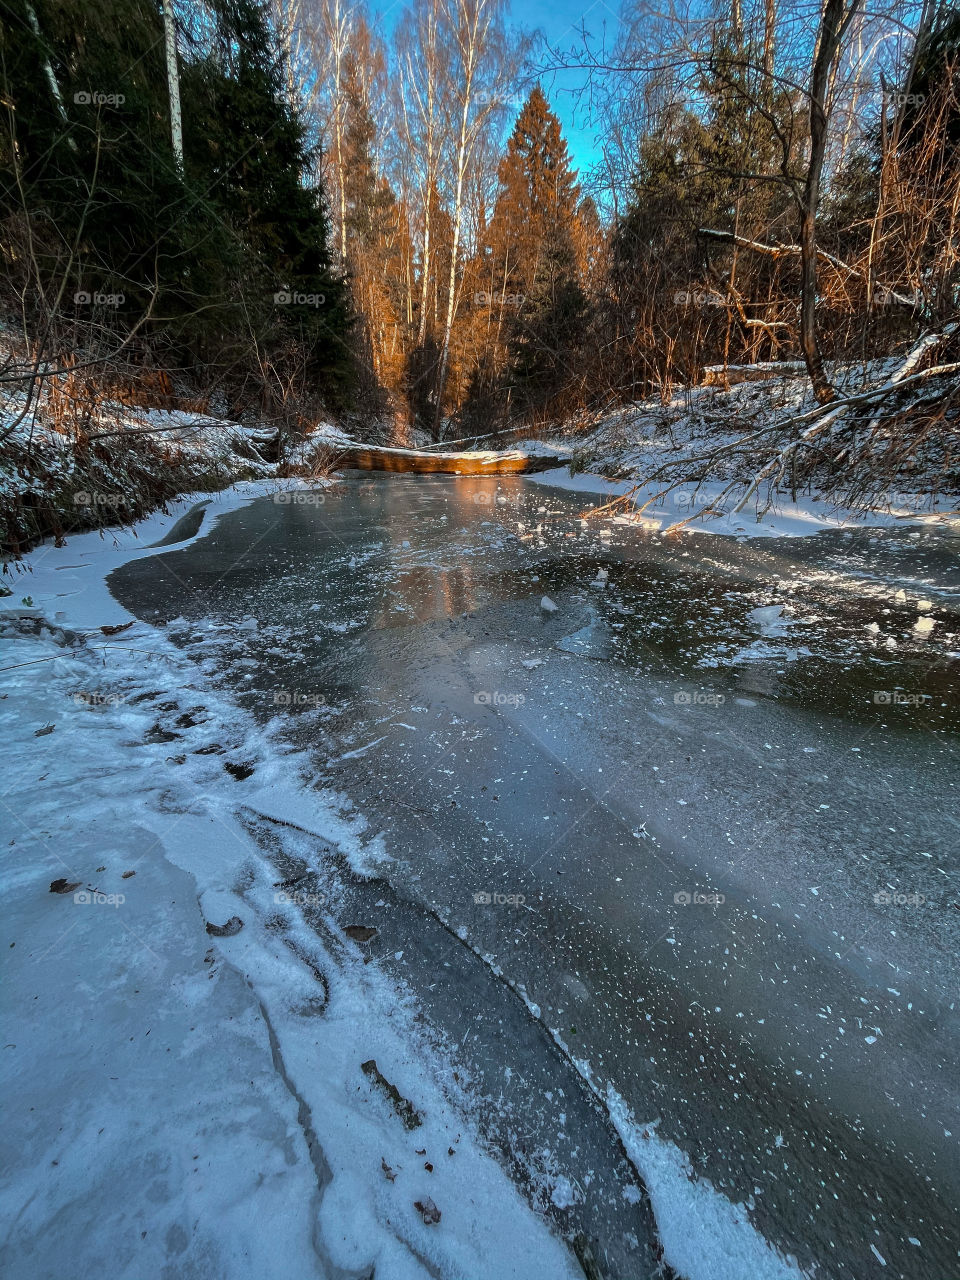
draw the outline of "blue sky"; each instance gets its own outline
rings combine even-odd
[[[562,54],[583,53],[582,27],[586,29],[592,48],[598,50],[615,42],[617,31],[617,4],[599,0],[537,0],[533,3],[515,0],[513,12],[514,21],[539,28],[549,45]],[[596,157],[596,125],[590,122],[588,95],[576,93],[584,87],[586,78],[582,72],[567,71],[543,76],[540,82],[553,108],[561,119],[572,155],[579,166],[586,168]]]
[[[548,44],[563,54],[582,49],[580,30],[584,24],[596,49],[605,41],[609,44],[616,38],[618,0],[514,0],[510,20],[515,24],[539,30]],[[581,72],[563,72],[541,76],[541,85],[562,123],[574,163],[584,170],[596,156],[595,129],[591,124],[585,98],[578,103],[576,91],[583,86],[585,78]],[[373,14],[382,16],[384,29],[389,34],[404,5],[393,0],[374,0],[371,6]],[[547,52],[543,49],[537,56],[538,62],[545,58]]]

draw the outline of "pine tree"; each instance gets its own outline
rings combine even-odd
[[[560,123],[539,86],[534,87],[520,112],[499,169],[499,192],[489,229],[486,262],[489,293],[507,365],[500,383],[509,388],[511,408],[519,412],[544,411],[574,372],[586,303],[581,276],[587,233],[579,212],[580,193]]]
[[[291,337],[306,345],[309,369],[331,395],[343,392],[353,372],[349,345],[350,309],[347,289],[333,269],[329,243],[330,227],[322,189],[305,178],[319,167],[307,147],[303,125],[286,92],[286,78],[280,44],[268,23],[265,6],[257,0],[215,0],[218,46],[204,67],[208,88],[206,116],[195,121],[185,146],[207,151],[205,169],[214,175],[216,200],[237,240],[248,280],[243,302],[278,344]]]
[[[179,72],[185,147],[182,173],[173,154],[161,10],[153,0],[33,0],[16,0],[18,10],[0,31],[4,96],[10,105],[11,132],[0,141],[3,213],[15,244],[22,233],[33,252],[10,252],[11,278],[37,331],[49,333],[67,321],[64,305],[54,317],[41,314],[48,298],[100,294],[123,295],[123,305],[97,317],[77,309],[73,321],[87,330],[73,341],[99,341],[112,328],[116,343],[150,310],[151,319],[139,325],[138,342],[150,346],[166,364],[189,364],[199,379],[277,384],[264,365],[281,358],[331,394],[344,394],[352,376],[349,349],[349,299],[332,269],[322,188],[306,181],[312,165],[301,122],[286,96],[281,55],[264,6],[252,0],[216,0],[201,35],[184,49]],[[284,291],[325,299],[308,307],[277,307],[274,295]]]

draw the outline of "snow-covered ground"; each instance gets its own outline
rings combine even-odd
[[[262,818],[291,831],[318,864],[331,847],[362,875],[382,856],[381,840],[360,815],[344,815],[307,787],[306,761],[234,705],[162,632],[131,619],[105,588],[106,575],[163,539],[205,537],[212,519],[265,494],[285,503],[319,493],[316,485],[256,481],[212,498],[200,533],[188,519],[190,499],[129,529],[79,535],[60,548],[44,544],[7,575],[1,719],[11,769],[3,801],[9,1001],[22,1015],[9,1034],[4,1056],[8,1118],[2,1199],[7,1274],[17,1280],[60,1275],[343,1276],[558,1279],[582,1274],[572,1254],[529,1207],[478,1138],[466,1097],[410,996],[397,988],[344,929],[371,923],[341,918],[336,899],[303,902],[249,832]],[[667,1260],[691,1280],[780,1280],[800,1273],[769,1248],[736,1205],[690,1174],[681,1153],[611,1098],[610,1114],[650,1189]],[[235,917],[244,924],[233,936],[209,936]],[[370,1067],[369,1061],[400,1093],[392,1100]],[[562,1178],[548,1195],[560,1205],[566,1183]]]
[[[78,467],[73,433],[63,430],[48,411],[21,418],[26,399],[8,393],[0,399],[0,429],[13,428],[9,448],[29,452],[33,467],[26,473],[7,466],[0,469],[0,501],[8,501],[26,492],[37,492],[40,485],[47,490],[73,487],[82,495],[78,505],[103,505],[108,517],[123,517],[122,506],[133,501],[124,464],[125,449],[137,442],[161,447],[166,451],[168,464],[175,458],[184,468],[191,468],[198,475],[217,467],[223,470],[227,479],[243,465],[245,470],[266,476],[274,470],[256,451],[276,437],[275,430],[263,424],[249,426],[224,418],[176,409],[146,408],[110,402],[99,405],[97,416],[84,425],[86,433],[95,440],[102,431],[105,451],[114,455],[114,464],[99,455],[96,462],[105,493],[108,489],[112,502],[82,489],[85,473]],[[154,462],[159,473],[161,460]]]
[[[922,522],[960,525],[957,494],[924,492],[923,477],[903,478],[891,486],[873,511],[865,511],[837,504],[815,485],[793,494],[762,483],[740,512],[735,509],[763,458],[761,441],[743,457],[730,451],[746,433],[770,431],[771,427],[809,409],[814,404],[803,372],[725,387],[708,385],[677,390],[667,404],[655,399],[615,408],[584,430],[554,439],[521,441],[517,446],[535,454],[553,454],[568,460],[570,466],[543,472],[533,477],[540,483],[603,496],[609,501],[624,497],[622,518],[660,529],[679,526],[739,537],[803,536],[832,528],[882,527]],[[840,389],[858,391],[859,369],[834,370]],[[879,361],[871,369],[871,377],[879,381],[895,372],[897,361]]]
[[[84,401],[68,373],[46,380],[35,397],[29,397],[18,383],[0,387],[0,538],[5,549],[21,551],[41,537],[120,523],[131,524],[178,495],[199,490],[212,493],[239,481],[283,475],[313,475],[325,472],[336,449],[350,437],[328,420],[315,421],[306,435],[296,439],[279,432],[276,424],[255,419],[243,422],[206,411],[204,400],[195,408],[148,407],[110,398],[111,391]],[[149,396],[149,384],[140,389]]]
[[[898,527],[908,524],[960,524],[948,497],[924,498],[918,495],[901,495],[892,510],[864,512],[837,506],[818,493],[799,495],[795,502],[788,494],[776,493],[770,506],[755,499],[741,512],[732,512],[735,497],[726,502],[722,511],[705,513],[708,506],[720,498],[727,484],[712,480],[695,487],[687,484],[661,496],[662,485],[625,480],[613,480],[594,472],[570,472],[569,468],[556,468],[531,475],[531,479],[543,485],[604,497],[609,503],[620,497],[628,498],[626,509],[613,517],[617,523],[636,523],[662,530],[682,524],[692,530],[741,538],[807,536],[831,529]]]
[[[332,843],[358,866],[374,833],[335,814],[302,789],[298,765],[224,698],[163,635],[139,623],[111,636],[98,628],[130,621],[103,586],[105,574],[167,533],[187,504],[167,517],[153,516],[132,533],[80,535],[67,548],[38,547],[24,572],[5,579],[27,603],[5,610],[1,717],[10,771],[2,799],[8,1003],[13,1007],[4,1053],[6,1112],[3,1199],[5,1275],[22,1280],[53,1276],[251,1276],[515,1277],[554,1280],[579,1274],[571,1254],[530,1209],[472,1132],[457,1085],[417,1028],[416,1010],[362,955],[362,945],[345,934],[334,903],[301,903],[295,886],[278,887],[274,870],[243,824],[258,813],[296,826],[309,844]],[[412,1129],[363,1063],[370,1061],[418,1112]],[[260,483],[214,501],[221,512],[265,491]],[[222,926],[235,916],[244,924],[234,936],[209,936],[204,924]],[[322,939],[302,921],[306,909],[323,921]]]

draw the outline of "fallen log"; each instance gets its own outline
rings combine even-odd
[[[805,372],[806,366],[800,361],[759,363],[750,365],[713,365],[704,367],[702,385],[706,387],[713,386],[728,388],[739,383],[769,380],[780,376],[793,375]]]
[[[335,463],[338,469],[356,469],[425,474],[438,473],[466,475],[509,474],[537,471],[562,465],[564,459],[551,455],[530,454],[520,450],[505,451],[433,452],[403,448],[357,445],[345,446],[338,451]]]

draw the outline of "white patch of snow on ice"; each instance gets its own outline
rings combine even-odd
[[[564,1209],[572,1207],[578,1202],[572,1183],[567,1177],[561,1176],[556,1182],[551,1192],[551,1202],[559,1209]]]
[[[745,1206],[733,1204],[705,1179],[695,1178],[687,1155],[671,1142],[656,1135],[655,1124],[638,1124],[621,1095],[609,1085],[607,1089],[607,1109],[630,1157],[647,1186],[664,1249],[665,1260],[688,1280],[802,1280],[802,1272],[794,1259],[779,1255],[752,1226]]]
[[[772,638],[776,638],[788,635],[792,621],[783,616],[784,610],[782,605],[774,604],[751,609],[748,615],[749,620],[762,635]]]

